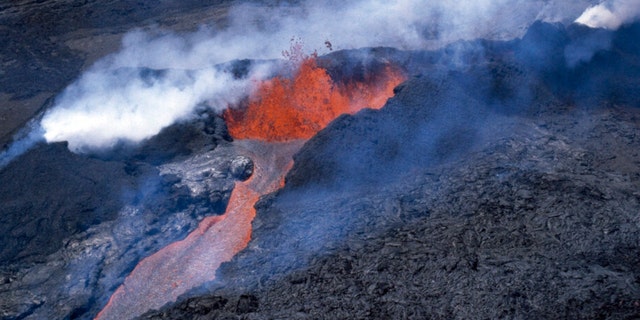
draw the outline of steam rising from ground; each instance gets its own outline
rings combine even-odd
[[[640,18],[640,0],[609,0],[588,8],[575,22],[594,28],[616,29],[624,24]]]
[[[42,126],[45,131],[44,136],[47,141],[68,141],[71,151],[82,151],[88,148],[107,148],[122,140],[137,142],[157,134],[161,129],[175,122],[189,117],[196,106],[206,103],[210,107],[219,108],[235,101],[239,96],[237,89],[243,87],[243,82],[233,79],[232,75],[209,68],[191,71],[173,69],[160,72],[153,72],[146,69],[110,69],[93,70],[83,75],[78,81],[68,88],[58,100],[58,105],[46,115],[42,121]]]
[[[483,38],[506,39],[520,36],[534,20],[571,22],[594,1],[587,0],[571,1],[542,0],[424,1],[415,0],[395,1],[365,0],[344,2],[330,0],[317,2],[309,1],[298,4],[261,5],[255,3],[238,5],[231,9],[227,25],[223,29],[213,26],[203,27],[198,32],[178,35],[156,30],[152,32],[133,31],[124,37],[121,51],[99,61],[58,97],[54,106],[45,114],[41,124],[46,142],[68,141],[71,150],[77,152],[108,148],[121,141],[136,143],[157,134],[161,129],[177,121],[189,118],[198,107],[205,107],[219,111],[249,92],[251,81],[235,79],[215,66],[236,59],[280,59],[282,50],[288,48],[292,37],[297,36],[305,42],[308,51],[317,50],[322,54],[330,50],[382,46],[410,49],[430,49],[461,39]],[[250,70],[250,78],[261,78],[265,76],[264,70]],[[619,0],[614,3],[626,6],[636,0]],[[618,6],[613,6],[613,13],[618,12]],[[329,41],[332,45],[325,47],[325,41]]]

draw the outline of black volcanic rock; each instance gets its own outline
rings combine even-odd
[[[132,146],[108,153],[85,155],[74,154],[67,149],[66,143],[39,144],[0,170],[0,250],[0,317],[10,319],[33,318],[93,318],[113,292],[140,260],[171,243],[180,240],[193,230],[203,217],[223,213],[235,181],[248,178],[254,169],[251,159],[238,154],[230,145],[226,127],[218,116],[203,115],[193,120],[165,129],[159,138],[151,139],[140,146]]]
[[[354,117],[342,116],[308,142],[294,159],[294,166],[287,177],[286,188],[299,188],[311,183],[330,183],[332,187],[344,183],[346,188],[358,186],[378,180],[400,175],[405,172],[414,164],[429,165],[444,161],[461,152],[465,151],[472,145],[475,134],[475,122],[481,120],[487,111],[485,106],[467,94],[459,84],[454,85],[448,78],[440,81],[420,77],[409,80],[381,111],[366,110]],[[406,104],[422,106],[414,108],[406,108]],[[331,152],[335,155],[327,157]]]
[[[632,318],[640,314],[639,248],[640,158],[638,95],[638,46],[627,43],[639,34],[637,25],[628,25],[615,32],[536,23],[523,38],[505,42],[479,40],[458,42],[437,51],[407,52],[384,48],[334,52],[319,61],[336,78],[366,78],[369,68],[381,68],[390,60],[406,71],[411,78],[395,90],[396,94],[383,109],[339,118],[312,139],[298,153],[284,189],[260,199],[250,246],[219,270],[218,280],[188,293],[179,302],[142,318],[459,318]],[[139,260],[190,232],[203,216],[223,211],[235,179],[247,179],[253,170],[251,160],[237,153],[218,117],[204,114],[194,122],[174,125],[139,146],[124,146],[111,154],[73,155],[61,145],[40,145],[0,172],[4,211],[12,219],[1,226],[12,238],[2,252],[9,259],[0,266],[0,317],[12,319],[47,318],[93,318]],[[592,58],[567,64],[567,50],[594,50]],[[47,244],[39,231],[51,232],[53,239]],[[244,60],[232,72],[243,75]],[[611,35],[611,46],[601,46]]]
[[[517,58],[528,65],[538,69],[542,69],[563,67],[564,63],[564,48],[570,40],[566,32],[565,27],[561,24],[553,24],[537,21],[530,27],[519,43],[515,52]]]
[[[488,130],[493,136],[464,157],[441,164],[416,167],[394,180],[381,181],[372,188],[331,191],[317,186],[307,191],[289,187],[259,202],[253,238],[248,248],[219,270],[220,281],[193,293],[190,298],[169,308],[147,314],[143,319],[181,319],[199,317],[206,319],[243,317],[252,318],[458,318],[632,318],[640,314],[639,248],[640,233],[637,213],[640,208],[638,166],[640,153],[626,154],[624,161],[614,156],[640,147],[638,139],[626,138],[637,135],[640,113],[637,109],[621,108],[560,115],[546,114],[536,119],[511,117],[495,120]],[[257,310],[245,315],[236,308],[246,296],[255,297]],[[202,305],[201,301],[226,301],[222,304]]]
[[[63,239],[104,221],[113,220],[125,200],[120,197],[113,197],[114,194],[121,194],[124,189],[133,189],[137,179],[126,172],[124,164],[91,159],[71,153],[65,144],[57,143],[48,145],[41,144],[0,171],[0,200],[3,204],[0,208],[0,241],[3,245],[0,255],[0,260],[4,265],[19,260],[38,260],[38,258],[52,253],[61,248]],[[153,168],[139,166],[137,174],[145,176],[154,174]]]
[[[4,245],[0,253],[0,260],[4,264],[20,261],[30,261],[50,254],[61,248],[63,239],[86,230],[90,227],[116,218],[119,210],[127,204],[142,205],[153,211],[179,211],[185,208],[184,202],[193,202],[189,195],[181,196],[179,189],[171,190],[174,177],[166,175],[161,177],[158,168],[151,166],[170,162],[197,152],[201,153],[213,150],[220,143],[228,143],[229,139],[224,122],[217,116],[207,113],[197,119],[165,128],[161,133],[138,146],[123,146],[107,152],[88,155],[79,155],[68,151],[66,143],[38,144],[35,148],[0,170],[0,194],[0,222],[0,242]],[[227,165],[228,177],[246,179],[251,173],[251,163],[240,159]],[[226,203],[222,198],[218,202],[208,203],[220,213]]]
[[[106,160],[135,161],[158,165],[180,158],[184,159],[195,154],[209,151],[215,149],[218,144],[232,141],[228,133],[224,120],[213,112],[206,110],[200,113],[197,118],[190,121],[173,124],[161,130],[158,134],[139,143],[134,145],[122,142],[113,148],[105,151],[95,151],[92,155]]]
[[[446,60],[447,49],[427,55],[426,72],[403,83],[383,109],[339,118],[313,138],[298,153],[283,189],[259,200],[252,238],[247,248],[219,269],[217,280],[187,294],[177,303],[143,315],[141,319],[214,319],[315,318],[384,319],[388,318],[481,319],[513,318],[540,319],[632,319],[640,316],[640,219],[640,151],[640,114],[636,92],[638,51],[624,51],[632,47],[614,42],[608,49],[598,49],[592,59],[570,67],[566,64],[565,49],[576,40],[576,33],[561,26],[538,23],[523,39],[501,44],[480,41],[461,45],[474,51],[458,64]],[[635,26],[626,26],[612,34],[613,38],[634,34]],[[485,58],[475,60],[479,51]]]

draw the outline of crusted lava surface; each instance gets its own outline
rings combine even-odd
[[[122,146],[117,154],[79,155],[71,153],[64,144],[40,144],[0,171],[0,184],[2,243],[0,271],[0,315],[4,318],[62,318],[93,317],[125,277],[141,259],[184,237],[195,228],[204,217],[223,213],[236,180],[248,179],[253,169],[251,160],[239,154],[232,148],[222,119],[214,115],[205,114],[190,123],[167,128],[156,137],[137,147]]]
[[[284,188],[258,201],[252,236],[247,248],[221,267],[215,280],[183,295],[178,301],[143,315],[142,319],[381,318],[632,318],[640,315],[640,193],[640,108],[640,66],[640,24],[626,25],[616,32],[536,22],[523,38],[505,42],[480,40],[457,42],[437,51],[402,51],[385,47],[335,52],[317,59],[334,79],[365,79],[391,61],[411,77],[394,90],[396,94],[383,108],[340,117],[311,139],[296,154]],[[254,169],[250,159],[237,152],[221,117],[204,111],[190,122],[173,125],[139,146],[123,145],[107,154],[74,155],[63,144],[39,145],[0,171],[0,317],[8,319],[93,318],[139,261],[175,241],[185,238],[204,217],[223,213],[235,182],[249,178]],[[66,59],[55,59],[27,49],[57,47],[56,41],[72,41],[72,29],[83,26],[61,22],[51,30],[41,30],[41,40],[23,46],[27,52],[0,51],[3,56],[24,56],[52,76],[35,88],[18,94],[41,70],[21,74],[21,69],[9,70],[17,76],[2,79],[7,95],[17,99],[50,96],[78,74],[85,59],[93,59],[74,50],[57,52]],[[86,38],[103,40],[130,27],[129,23],[153,20],[154,10],[139,16],[125,8],[101,12],[102,2],[85,1],[78,15],[108,15],[101,33]],[[4,17],[13,26],[43,25],[63,9],[49,11],[52,16],[28,14],[36,2],[23,1]],[[596,37],[610,38],[610,47],[597,49],[588,59],[574,54]],[[3,138],[26,120],[20,119],[0,132]],[[157,8],[170,20],[173,1]],[[49,106],[40,102],[32,111]]]
[[[640,75],[638,48],[629,45],[640,29],[637,23],[611,34],[613,47],[596,53],[592,59],[569,67],[565,59],[566,49],[592,34],[584,27],[536,23],[522,39],[506,43],[487,42],[457,43],[437,53],[417,53],[406,60],[408,66],[419,55],[423,60],[420,74],[396,88],[396,94],[383,109],[339,118],[305,144],[298,154],[283,189],[258,201],[253,237],[247,248],[219,269],[218,279],[184,295],[180,301],[144,315],[141,319],[388,318],[480,319],[504,318],[631,319],[640,315],[640,193],[640,152],[640,100],[634,87]],[[427,58],[463,49],[469,63],[461,65],[457,61]]]

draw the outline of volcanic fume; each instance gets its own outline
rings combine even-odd
[[[295,71],[289,76],[282,75],[257,83],[254,91],[245,104],[228,109],[223,114],[230,134],[235,139],[234,146],[236,152],[254,160],[254,173],[248,180],[236,183],[225,213],[220,216],[209,217],[200,222],[199,227],[183,240],[172,244],[141,261],[112,296],[102,311],[98,314],[97,319],[120,319],[131,318],[174,301],[186,291],[213,279],[220,264],[231,259],[236,253],[245,248],[251,237],[251,223],[255,215],[254,205],[261,196],[275,191],[284,185],[284,177],[293,164],[292,156],[299,150],[303,143],[341,114],[352,114],[364,108],[380,109],[393,94],[393,89],[407,78],[401,69],[389,63],[357,80],[347,79],[332,79],[324,68],[318,66],[317,55],[306,56],[302,54],[301,47],[293,45],[289,65]]]

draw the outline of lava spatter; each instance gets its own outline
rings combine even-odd
[[[352,114],[364,108],[381,108],[389,97],[393,96],[393,88],[405,80],[404,74],[398,69],[389,65],[385,67],[378,73],[363,81],[345,82],[334,82],[325,70],[317,65],[315,58],[311,57],[302,61],[299,70],[292,78],[278,77],[261,82],[246,107],[227,109],[224,114],[228,124],[230,134],[237,139],[258,139],[268,141],[287,141],[293,139],[308,139],[341,114]]]
[[[261,196],[275,191],[284,185],[284,177],[292,165],[292,157],[299,149],[303,143],[341,114],[352,114],[364,108],[380,108],[393,93],[393,88],[405,79],[404,74],[399,69],[389,65],[376,74],[363,81],[351,81],[334,82],[325,70],[318,66],[313,55],[302,60],[298,69],[291,78],[277,77],[259,83],[247,105],[229,109],[223,114],[232,137],[236,139],[233,146],[240,153],[253,159],[255,167],[253,176],[249,180],[236,183],[225,213],[221,216],[208,217],[201,222],[198,228],[181,241],[172,244],[141,261],[112,296],[105,308],[98,314],[97,319],[122,319],[134,317],[152,309],[157,309],[169,302],[174,301],[183,293],[206,282],[214,280],[216,271],[222,262],[228,261],[238,252],[246,247],[251,238],[251,223],[255,215],[255,204]]]

